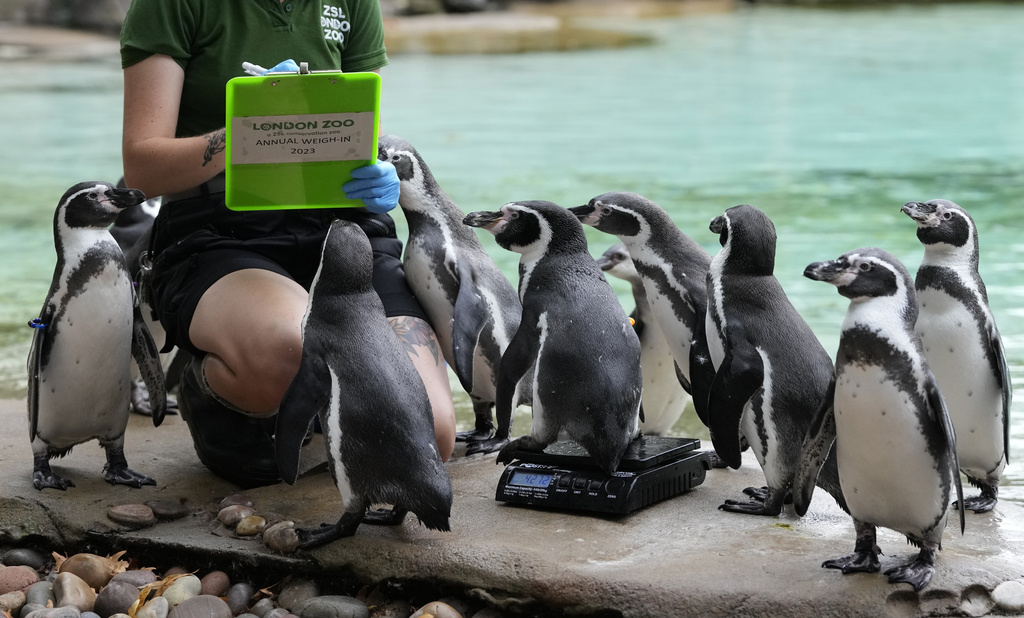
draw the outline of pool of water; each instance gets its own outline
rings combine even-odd
[[[467,56],[396,56],[384,71],[382,131],[404,136],[419,149],[443,187],[465,211],[493,210],[509,200],[546,199],[570,207],[610,190],[636,191],[662,204],[683,230],[714,253],[718,239],[707,230],[710,220],[732,205],[750,202],[770,214],[779,232],[776,276],[829,351],[834,352],[847,303],[829,286],[802,278],[804,266],[860,246],[883,246],[915,269],[922,255],[911,221],[898,211],[904,201],[948,198],[969,209],[979,225],[983,274],[1018,389],[1024,376],[1024,224],[1024,51],[1018,40],[1024,28],[1024,5],[972,4],[838,10],[760,7],[702,16],[588,23],[653,34],[654,45],[605,51]],[[55,263],[50,225],[55,203],[66,188],[81,180],[116,180],[120,174],[121,77],[117,57],[85,63],[6,61],[0,79],[0,269],[0,397],[24,397],[29,330],[24,323],[38,313]],[[1024,466],[1014,461],[1006,473],[1004,496],[1024,503]],[[1024,399],[1018,398],[1012,421],[1012,454],[1024,450]],[[499,249],[487,235],[482,241],[508,276],[514,280],[517,256]],[[677,424],[676,433],[707,436],[690,413]],[[599,255],[615,239],[588,229],[592,253]],[[460,424],[470,424],[468,400],[458,391]],[[614,282],[624,304],[633,308],[625,285]],[[516,428],[524,432],[529,418],[518,418]]]

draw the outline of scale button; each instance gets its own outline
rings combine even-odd
[[[557,483],[558,487],[567,488],[569,487],[572,481],[572,476],[569,474],[563,474],[559,476]]]
[[[583,477],[577,477],[573,483],[573,489],[585,489],[587,485],[587,479]]]
[[[589,486],[590,491],[596,491],[600,490],[603,483],[600,479],[592,479]]]
[[[608,480],[605,486],[606,490],[609,494],[616,494],[623,489],[625,483],[622,479],[616,478]]]

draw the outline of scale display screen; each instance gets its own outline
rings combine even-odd
[[[544,474],[532,472],[515,471],[508,481],[510,485],[543,488],[549,487],[554,475],[548,474]]]

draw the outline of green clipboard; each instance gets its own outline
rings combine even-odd
[[[380,76],[375,73],[330,72],[278,73],[257,77],[250,76],[234,78],[227,83],[226,170],[226,206],[233,210],[271,210],[317,208],[363,207],[363,201],[346,199],[341,189],[354,168],[376,163],[379,131]]]

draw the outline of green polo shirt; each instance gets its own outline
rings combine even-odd
[[[379,0],[204,0],[133,0],[121,29],[121,67],[128,67],[154,54],[165,54],[173,58],[185,71],[177,130],[177,136],[201,135],[225,126],[225,84],[230,79],[244,74],[241,65],[245,61],[269,68],[291,57],[296,63],[307,62],[310,70],[338,70],[354,72],[375,70],[387,64]]]

